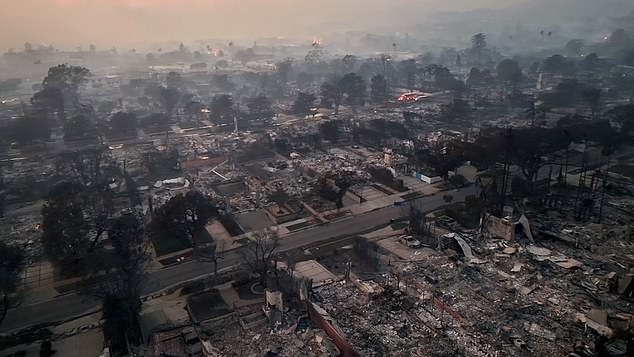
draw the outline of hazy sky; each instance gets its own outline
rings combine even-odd
[[[0,50],[12,47],[21,48],[26,40],[34,44],[47,43],[68,47],[93,43],[100,47],[116,45],[121,47],[138,45],[147,41],[189,41],[208,38],[250,39],[263,36],[311,36],[310,32],[327,32],[333,25],[333,30],[358,29],[396,24],[405,12],[410,18],[423,18],[439,11],[454,10],[466,10],[484,7],[498,7],[524,0],[0,0]],[[319,24],[330,24],[320,28]]]

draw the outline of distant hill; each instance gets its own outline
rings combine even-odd
[[[552,24],[578,20],[590,20],[595,21],[599,19],[625,15],[634,10],[634,1],[630,0],[531,0],[497,9],[481,9],[463,12],[444,12],[435,17],[479,21],[492,21],[508,23],[520,22],[538,24]]]

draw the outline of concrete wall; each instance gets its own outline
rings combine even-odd
[[[483,229],[494,237],[504,239],[508,241],[514,240],[515,236],[515,232],[514,225],[510,220],[511,219],[501,218],[488,214],[485,218]]]
[[[319,328],[325,331],[326,333],[333,341],[337,347],[341,352],[343,357],[362,357],[359,353],[355,351],[353,347],[338,330],[319,313],[312,302],[308,301],[305,301],[306,306],[309,316],[314,324]]]
[[[431,177],[423,174],[421,173],[414,173],[414,175],[413,176],[420,180],[429,184],[433,184],[442,181],[442,178],[438,176]]]

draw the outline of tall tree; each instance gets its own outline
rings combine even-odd
[[[22,145],[30,143],[37,139],[46,140],[50,138],[50,134],[51,132],[49,122],[46,114],[40,111],[35,111],[17,118],[10,127],[10,137],[14,140]]]
[[[474,35],[473,35],[471,39],[472,47],[471,49],[479,61],[482,62],[484,52],[487,46],[487,35],[483,33],[478,33]]]
[[[596,119],[596,115],[599,110],[601,98],[601,88],[588,88],[582,91],[582,96],[589,106],[591,110],[592,119]]]
[[[227,124],[232,122],[235,115],[234,105],[232,96],[228,95],[220,95],[215,97],[214,97],[210,106],[211,108],[211,117],[215,124]]]
[[[136,136],[136,132],[138,125],[138,120],[135,114],[130,112],[128,113],[122,112],[118,112],[113,115],[110,120],[110,133],[117,135],[132,135]]]
[[[305,92],[299,92],[297,97],[292,107],[292,113],[297,114],[305,115],[309,114],[314,104],[316,97],[314,94]]]
[[[305,62],[309,63],[310,64],[314,64],[322,62],[324,57],[324,52],[320,42],[316,41],[315,41],[311,44],[311,48],[308,52],[305,57]]]
[[[81,85],[86,82],[91,74],[89,70],[83,67],[77,66],[70,66],[65,64],[61,64],[57,66],[49,68],[47,76],[43,80],[42,84],[44,88],[56,88],[60,90],[64,97],[66,108],[74,108],[77,104],[79,96],[78,92]]]
[[[190,190],[185,195],[181,194],[173,197],[163,205],[155,210],[152,226],[155,232],[162,234],[167,234],[175,238],[186,240],[196,245],[196,237],[209,222],[215,214],[216,210],[211,198],[198,191]]]
[[[262,95],[258,95],[247,100],[247,107],[250,115],[252,119],[256,120],[269,119],[275,114],[271,106],[271,102],[266,96]]]
[[[79,114],[74,116],[68,121],[64,127],[64,141],[71,141],[84,139],[91,138],[95,138],[97,134],[97,129],[88,116],[84,114]]]
[[[515,60],[509,59],[505,59],[497,65],[496,69],[498,77],[501,81],[507,82],[511,84],[514,90],[517,86],[517,84],[521,81],[522,77],[522,71],[519,65]]]
[[[286,84],[289,80],[290,75],[292,68],[292,60],[290,59],[286,59],[286,60],[278,62],[276,65],[276,72],[279,79],[283,84]]]
[[[321,94],[323,101],[330,104],[331,103],[334,107],[334,112],[336,116],[339,112],[339,108],[343,99],[344,94],[342,89],[340,85],[341,83],[341,78],[336,77],[322,84],[321,89]]]
[[[165,76],[165,84],[167,88],[171,88],[179,90],[182,88],[183,84],[183,79],[181,74],[177,72],[171,71]]]
[[[409,60],[404,60],[399,63],[399,70],[405,80],[405,81],[407,87],[411,92],[414,88],[416,83],[416,75],[418,71],[417,65],[415,59],[407,59]]]
[[[51,124],[57,117],[60,121],[60,124],[65,124],[66,117],[64,96],[61,90],[55,87],[46,87],[34,94],[30,100],[32,105],[36,111],[45,111],[51,120]]]
[[[88,225],[84,216],[83,203],[80,197],[82,189],[80,185],[68,182],[59,185],[52,190],[46,203],[42,209],[42,241],[45,252],[51,261],[65,269],[70,268],[77,268],[84,258],[88,248],[88,241],[87,237]]]
[[[166,114],[171,117],[175,108],[179,101],[180,95],[178,89],[171,87],[160,87],[159,91],[159,95],[158,97],[159,101],[163,107]]]
[[[269,196],[269,200],[277,204],[278,208],[278,212],[282,212],[282,206],[287,203],[290,199],[290,197],[286,191],[280,186],[278,186],[275,191],[272,192]]]
[[[387,86],[387,82],[385,78],[381,75],[377,74],[372,77],[371,82],[371,97],[372,101],[377,103],[385,101],[388,97]]]
[[[339,141],[340,131],[338,126],[337,121],[332,120],[330,121],[322,122],[319,127],[319,131],[323,138],[332,142],[332,143],[336,143]]]
[[[341,78],[339,85],[341,89],[346,95],[346,99],[348,103],[355,105],[361,105],[364,103],[366,95],[366,84],[362,77],[361,77],[355,73],[348,73]]]
[[[9,295],[16,290],[19,279],[19,274],[21,269],[21,265],[24,258],[24,254],[20,248],[14,246],[10,246],[3,242],[0,242],[0,309],[2,310],[0,313],[0,326],[5,319],[9,308],[10,302]]]

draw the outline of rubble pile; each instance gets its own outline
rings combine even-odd
[[[323,330],[310,328],[306,329],[298,329],[296,325],[285,331],[273,331],[267,325],[248,330],[243,329],[238,323],[221,323],[215,325],[211,324],[205,325],[203,329],[208,337],[208,341],[221,355],[226,357],[259,356],[272,355],[282,357],[293,357],[297,356],[316,357],[339,356],[339,351]]]
[[[387,288],[377,295],[365,295],[356,286],[335,284],[317,288],[315,294],[323,308],[334,318],[350,343],[364,356],[446,356],[458,354],[461,350],[458,344],[441,327],[441,320],[425,309],[421,301],[398,290]]]

